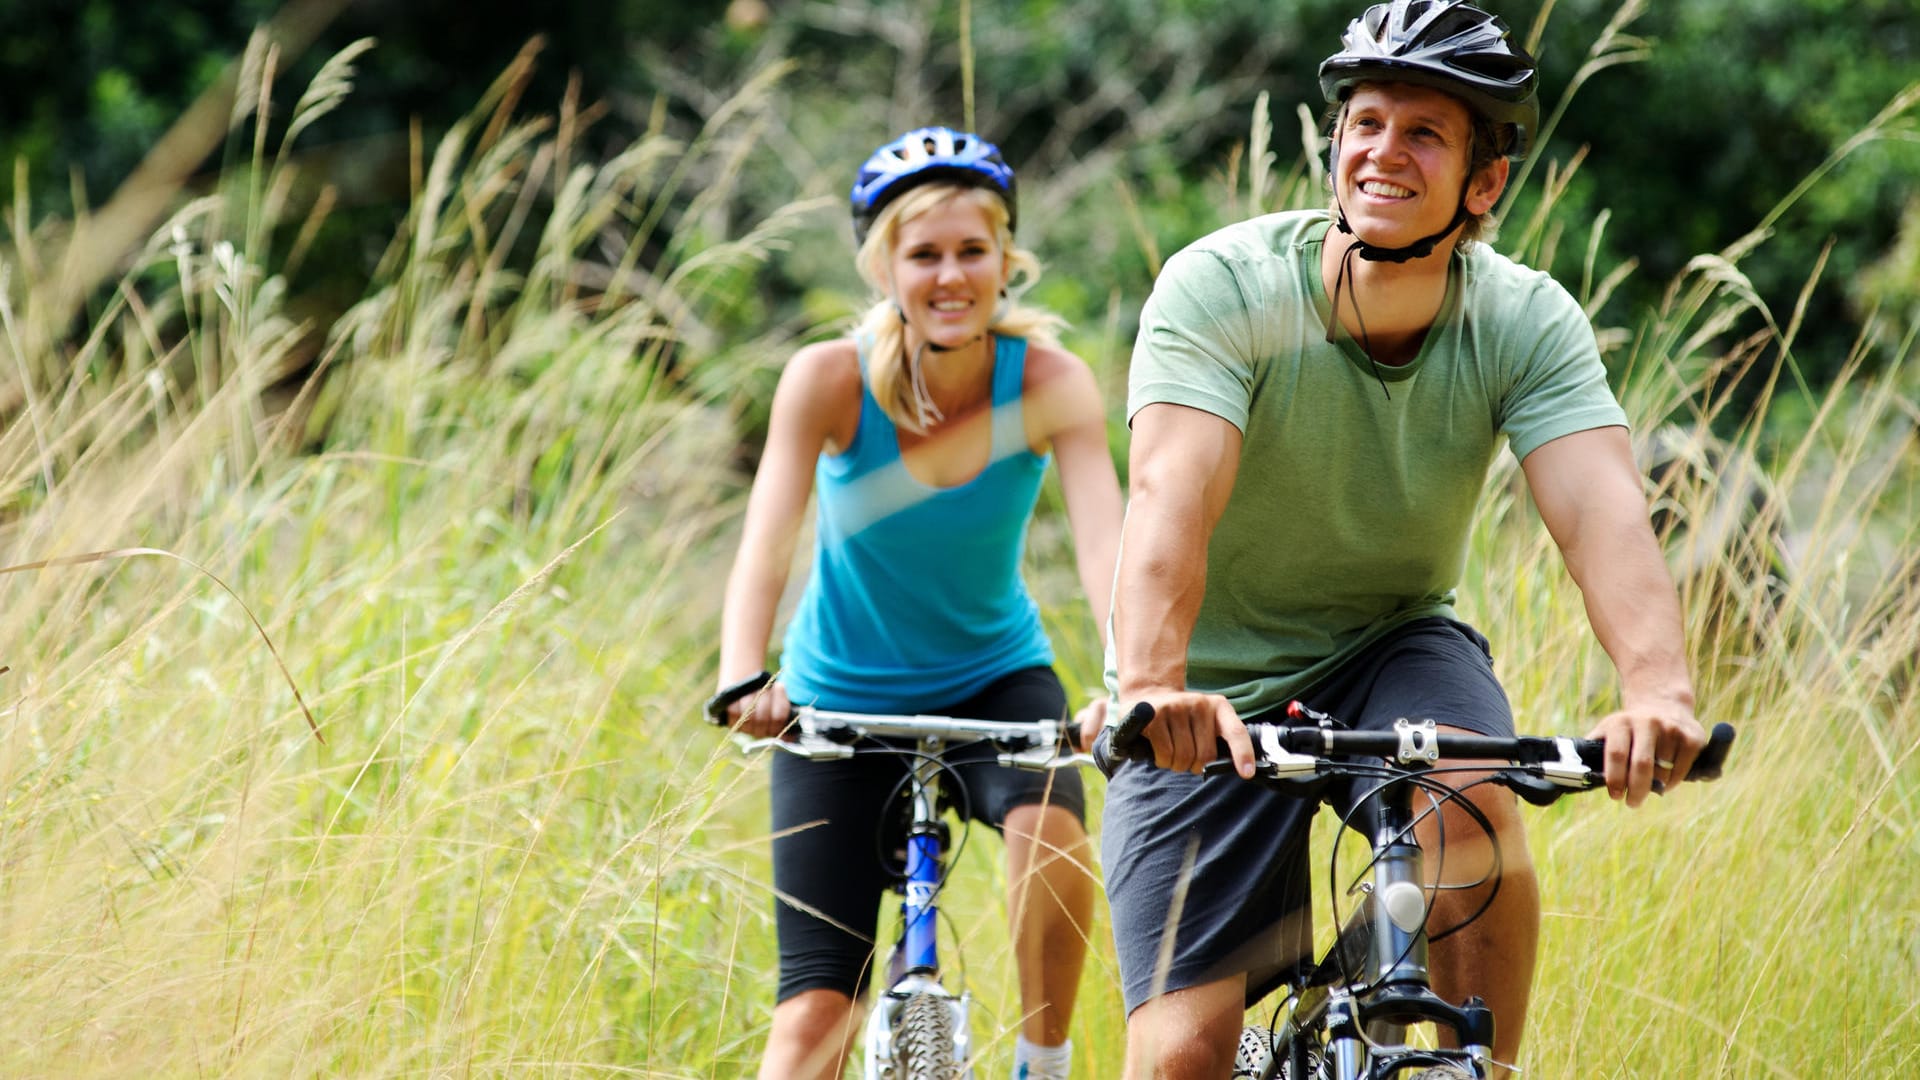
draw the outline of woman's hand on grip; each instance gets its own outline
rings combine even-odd
[[[763,687],[727,704],[725,712],[725,722],[733,730],[753,738],[784,737],[793,717],[793,710],[783,683],[774,678]],[[723,682],[722,691],[728,685]]]

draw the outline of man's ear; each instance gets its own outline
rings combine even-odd
[[[1476,216],[1488,213],[1498,201],[1509,179],[1511,162],[1505,157],[1500,157],[1478,172],[1472,179],[1465,201],[1467,210]]]

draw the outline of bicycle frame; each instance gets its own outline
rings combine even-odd
[[[1427,963],[1426,901],[1423,852],[1412,838],[1414,786],[1398,779],[1384,783],[1372,796],[1375,807],[1370,878],[1362,887],[1367,899],[1320,962],[1319,969],[1343,972],[1329,987],[1314,986],[1296,995],[1296,1007],[1278,1034],[1292,1055],[1291,1076],[1307,1076],[1309,1047],[1297,1034],[1318,1028],[1328,1031],[1326,1076],[1340,1078],[1372,1077],[1376,1065],[1427,1053],[1404,1045],[1408,1026],[1428,1021],[1451,1029],[1476,1073],[1482,1074],[1492,1060],[1493,1014],[1477,996],[1456,1008],[1431,991]]]
[[[777,749],[811,759],[850,758],[857,738],[913,739],[911,762],[905,879],[898,888],[902,895],[900,935],[889,961],[884,990],[878,996],[863,1029],[863,1080],[891,1080],[902,1057],[900,1039],[926,1038],[938,1044],[938,1052],[958,1071],[939,1073],[972,1080],[969,992],[954,993],[945,986],[937,942],[938,894],[946,874],[947,832],[940,815],[941,776],[946,767],[937,757],[951,743],[976,740],[993,741],[999,748],[998,763],[1032,770],[1069,767],[1092,761],[1087,755],[1062,750],[1075,730],[1069,722],[1054,720],[1014,723],[922,716],[855,714],[796,707],[792,740],[734,737],[743,750]],[[720,724],[728,704],[764,686],[772,677],[764,672],[716,693],[704,706],[708,719]],[[918,1053],[910,1042],[904,1049],[908,1057]]]
[[[1471,1077],[1484,1077],[1493,1063],[1494,1017],[1478,996],[1454,1007],[1431,990],[1427,968],[1426,887],[1422,852],[1413,833],[1415,789],[1460,790],[1432,779],[1439,759],[1480,763],[1463,767],[1507,788],[1532,805],[1547,806],[1565,793],[1602,788],[1604,744],[1593,740],[1440,734],[1432,721],[1396,720],[1393,731],[1356,731],[1295,701],[1287,710],[1296,725],[1250,724],[1257,778],[1281,786],[1336,775],[1377,779],[1362,804],[1373,809],[1371,875],[1361,887],[1367,900],[1338,934],[1329,952],[1291,988],[1292,1010],[1277,1032],[1263,1032],[1251,1048],[1244,1033],[1234,1075],[1293,1080],[1367,1080],[1404,1075],[1404,1070],[1430,1064],[1448,1066]],[[1140,733],[1153,717],[1152,706],[1140,702],[1099,737],[1092,751],[1097,765],[1108,775],[1124,760],[1152,761],[1152,750]],[[1717,779],[1736,733],[1724,722],[1715,726],[1684,779]],[[1423,1022],[1452,1030],[1459,1050],[1426,1050],[1404,1044],[1407,1025]],[[1219,760],[1205,769],[1211,775],[1231,773],[1231,763]],[[1345,765],[1346,758],[1371,758],[1376,764]]]
[[[943,984],[937,942],[938,893],[946,867],[945,828],[939,817],[939,786],[941,767],[934,759],[946,745],[943,737],[922,735],[911,771],[911,812],[906,843],[906,876],[902,883],[901,928],[887,976],[888,986],[878,997],[865,1025],[863,1080],[883,1080],[891,1075],[890,1063],[895,1060],[894,1039],[906,1003],[916,995],[928,994],[941,1000],[948,1010],[955,1061],[967,1063],[971,1056],[969,1017],[971,997],[964,989],[956,995]],[[971,1064],[962,1064],[962,1078],[972,1078]]]

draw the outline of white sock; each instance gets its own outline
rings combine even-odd
[[[1042,1046],[1032,1043],[1022,1034],[1017,1034],[1013,1080],[1069,1080],[1072,1045],[1070,1038],[1057,1046]]]

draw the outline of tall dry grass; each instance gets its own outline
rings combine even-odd
[[[732,466],[735,416],[754,407],[737,374],[776,366],[803,327],[740,335],[731,305],[817,204],[799,203],[732,236],[723,210],[771,126],[777,73],[749,87],[685,140],[658,129],[605,165],[582,160],[578,109],[526,119],[516,67],[472,117],[423,153],[412,212],[361,302],[333,328],[290,400],[276,393],[313,336],[288,311],[284,269],[301,243],[288,155],[265,142],[218,192],[181,204],[75,332],[40,302],[62,243],[83,230],[14,216],[0,259],[10,412],[0,430],[0,566],[66,561],[0,575],[0,954],[0,1073],[25,1076],[735,1076],[750,1073],[770,1008],[773,962],[762,771],[692,719],[710,679],[717,602],[745,479]],[[1532,1076],[1904,1075],[1920,1047],[1915,912],[1915,642],[1920,640],[1912,328],[1883,370],[1857,369],[1790,426],[1756,414],[1732,440],[1778,493],[1781,584],[1761,589],[1739,545],[1713,547],[1686,581],[1703,715],[1742,727],[1730,774],[1630,814],[1597,798],[1568,801],[1531,822],[1549,916],[1525,1065]],[[1554,553],[1519,493],[1495,480],[1462,603],[1495,641],[1524,726],[1576,732],[1605,705],[1612,683]],[[1737,267],[1752,247],[1702,260],[1636,332],[1606,335],[1628,369],[1635,420],[1699,431],[1725,407],[1725,372],[1792,348],[1791,316],[1739,341],[1757,306]],[[949,903],[989,1065],[1004,1070],[1014,1017],[996,845],[974,842]],[[1070,681],[1091,682],[1098,649],[1079,612],[1055,508],[1036,527],[1033,572]],[[1115,1075],[1123,1027],[1110,954],[1096,948],[1074,1027],[1082,1077]],[[1273,172],[1268,128],[1247,160],[1250,208],[1319,202],[1309,118],[1298,167]],[[295,102],[307,122],[343,101],[357,50],[347,50]],[[1685,521],[1708,522],[1727,492],[1694,476],[1659,493]],[[1549,208],[1517,237],[1537,254],[1566,233]],[[1614,272],[1595,266],[1580,294],[1597,307]]]
[[[723,341],[708,316],[814,207],[801,203],[742,234],[676,244],[670,230],[713,218],[755,142],[773,80],[746,89],[733,112],[684,142],[657,131],[605,165],[578,164],[576,115],[517,120],[518,71],[431,151],[409,218],[363,301],[327,332],[315,369],[288,404],[269,393],[307,332],[289,317],[274,223],[291,183],[280,155],[259,151],[236,183],[182,206],[144,247],[78,339],[26,329],[61,229],[17,229],[6,252],[9,379],[21,402],[0,432],[0,565],[25,568],[1,576],[0,947],[10,971],[0,1072],[47,1076],[680,1074],[688,1062],[745,1061],[754,1034],[688,988],[758,981],[713,946],[760,930],[745,915],[758,896],[705,840],[733,784],[715,783],[714,741],[688,738],[687,705],[702,684],[723,524],[742,483],[730,468],[734,403],[703,374],[703,362],[749,366],[788,347],[785,341]],[[327,66],[293,115],[296,130],[341,100],[359,48]],[[669,257],[642,259],[644,245],[664,239]]]

